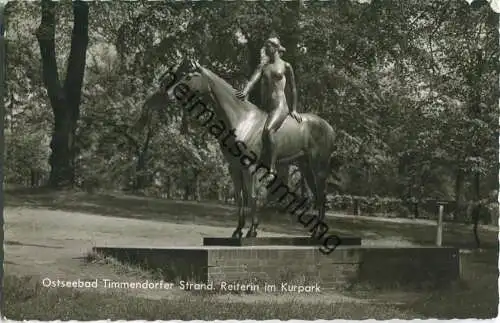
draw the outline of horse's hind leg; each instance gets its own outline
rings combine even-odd
[[[307,190],[307,198],[312,198],[310,197],[316,198],[316,185],[313,172],[310,165],[310,162],[304,158],[299,161],[299,167],[301,175],[305,180],[306,185],[307,187],[306,192]]]
[[[245,188],[247,199],[248,205],[250,209],[250,213],[252,217],[252,223],[250,228],[247,233],[246,237],[257,237],[257,229],[259,222],[259,220],[256,208],[257,204],[257,200],[255,186],[256,188],[255,176],[248,174],[243,175],[246,176],[244,181],[246,185],[245,184]]]
[[[312,234],[319,239],[325,234],[328,227],[325,227],[326,225],[324,221],[325,217],[326,209],[325,202],[326,204],[326,181],[328,176],[329,170],[329,159],[326,158],[318,160],[314,165],[314,167],[312,170],[314,175],[316,187],[316,206],[318,210],[318,221],[316,225],[312,228]],[[320,228],[321,225],[324,228]]]
[[[328,173],[324,170],[319,170],[317,171],[316,182],[316,191],[317,197],[316,201],[320,220],[323,220],[325,216],[326,191],[326,182]]]

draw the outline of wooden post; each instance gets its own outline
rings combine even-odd
[[[443,222],[444,206],[448,203],[443,201],[439,201],[437,202],[438,208],[437,228],[436,237],[436,246],[441,247],[442,245],[442,240]]]

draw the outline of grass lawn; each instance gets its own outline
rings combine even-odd
[[[321,301],[314,303],[303,303],[295,301],[273,302],[232,302],[230,306],[225,302],[219,301],[207,296],[197,296],[188,294],[184,297],[172,300],[154,300],[132,297],[117,293],[103,293],[93,290],[48,289],[29,279],[7,276],[5,280],[5,316],[10,319],[17,320],[23,320],[34,319],[46,321],[53,320],[100,320],[104,319],[117,320],[220,320],[235,319],[239,320],[250,319],[258,320],[271,319],[287,320],[292,319],[314,320],[319,319],[367,319],[371,318],[384,319],[414,317],[410,309],[399,309],[389,305],[372,305],[353,303],[326,303]]]

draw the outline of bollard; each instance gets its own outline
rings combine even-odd
[[[442,203],[438,202],[438,214],[437,223],[436,242],[436,246],[441,247],[442,245],[442,236],[443,222],[444,204],[446,203]]]

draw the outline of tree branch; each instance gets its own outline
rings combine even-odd
[[[89,11],[88,4],[83,1],[74,1],[73,4],[74,24],[72,33],[71,46],[71,50],[69,56],[64,91],[70,107],[77,107],[81,101],[82,86],[85,69],[87,45],[88,45],[88,15]],[[72,109],[72,113],[78,113],[78,109]]]

